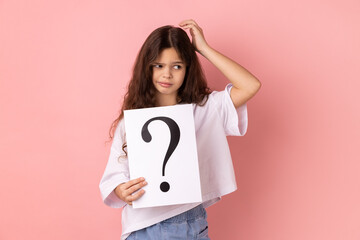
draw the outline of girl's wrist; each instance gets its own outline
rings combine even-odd
[[[208,58],[209,55],[212,50],[213,52],[213,49],[208,45],[205,46],[205,47],[200,50],[199,51],[199,52],[203,57]]]

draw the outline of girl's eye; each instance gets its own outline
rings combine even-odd
[[[174,68],[177,69],[181,69],[183,67],[180,65],[175,65]]]
[[[163,66],[159,64],[154,64],[153,67],[157,68],[161,68]]]

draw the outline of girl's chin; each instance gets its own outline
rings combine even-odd
[[[171,96],[176,94],[172,91],[160,90],[158,90],[158,94],[166,96]]]
[[[174,85],[172,85],[168,87],[164,87],[159,84],[156,87],[156,88],[159,93],[166,94],[166,95],[171,94],[169,95],[173,94],[177,93],[177,92],[173,86]]]
[[[175,96],[176,98],[177,94],[177,91],[173,91],[168,89],[158,88],[157,89],[157,95],[161,95],[165,97],[165,96],[169,97],[173,97]]]

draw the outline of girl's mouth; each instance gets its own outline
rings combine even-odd
[[[172,86],[172,84],[171,83],[159,82],[158,83],[159,85],[165,88],[168,88]]]

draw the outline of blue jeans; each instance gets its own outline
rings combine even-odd
[[[182,240],[211,240],[208,236],[208,231],[207,214],[205,209],[200,205],[196,207],[178,215],[170,218],[158,223],[148,227],[131,233],[127,239],[128,240],[171,240],[175,239]]]

